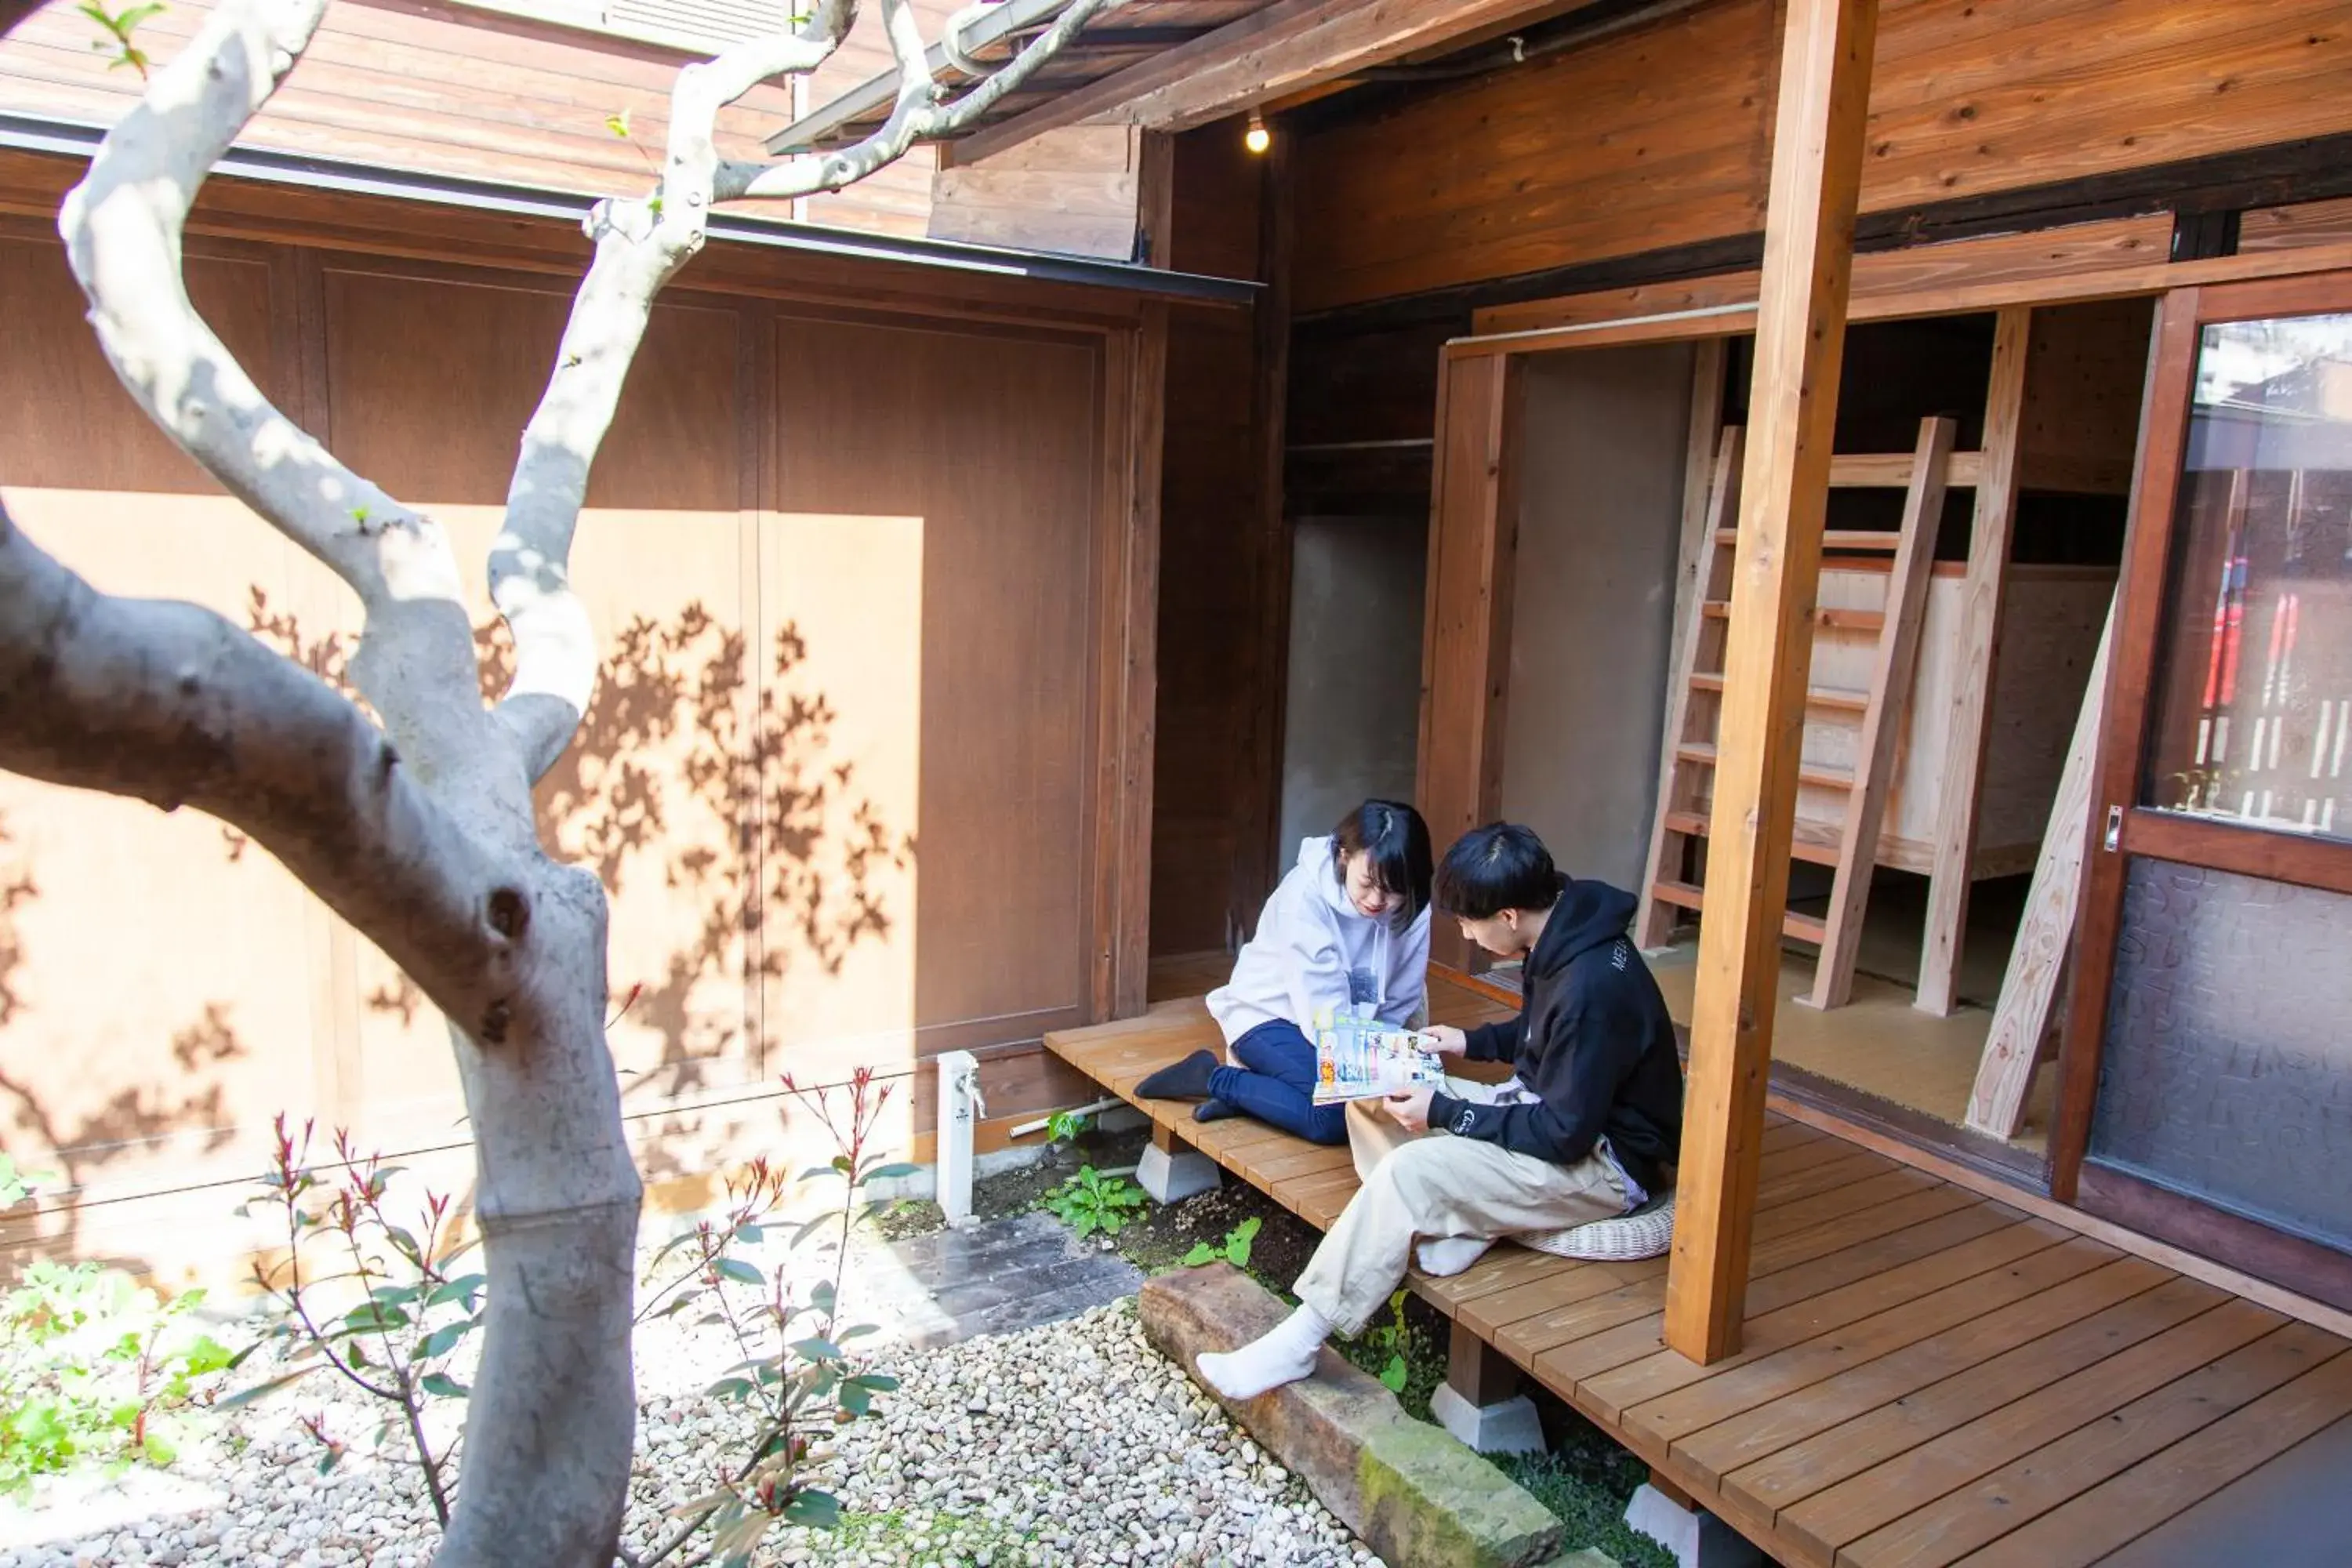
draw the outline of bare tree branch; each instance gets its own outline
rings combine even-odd
[[[508,942],[488,924],[494,864],[417,783],[381,731],[347,699],[214,612],[188,604],[106,596],[38,548],[0,507],[0,769],[47,781],[138,796],[167,811],[190,805],[238,826],[270,850],[334,910],[373,938],[452,1016],[469,1016],[501,981]]]
[[[269,402],[191,305],[181,273],[184,221],[210,169],[269,98],[314,33],[327,0],[223,0],[183,52],[156,76],[146,95],[110,132],[60,212],[59,227],[100,344],[126,387],[169,436],[250,508],[336,572],[361,596],[368,624],[353,674],[407,757],[430,783],[446,773],[506,776],[492,795],[527,834],[528,792],[505,749],[484,744],[490,726],[479,701],[478,663],[454,554],[441,527],[352,471]]]
[[[747,39],[709,62],[685,67],[673,88],[666,161],[659,183],[645,198],[600,202],[585,225],[596,250],[575,301],[546,392],[527,429],[508,498],[504,529],[493,547],[488,568],[492,597],[513,633],[517,655],[516,673],[498,710],[534,780],[560,757],[590,703],[598,663],[596,638],[569,578],[569,557],[593,459],[609,428],[658,293],[704,243],[720,163],[714,137],[718,111],[773,76],[812,72],[837,49],[854,17],[854,5],[826,0],[796,35]]]
[[[1002,68],[950,102],[930,70],[916,18],[907,0],[883,0],[887,30],[899,70],[900,85],[891,114],[882,126],[849,148],[802,155],[773,163],[730,162],[721,166],[717,189],[717,200],[794,197],[844,189],[901,157],[917,142],[946,137],[968,128],[1061,50],[1111,0],[1078,0]]]

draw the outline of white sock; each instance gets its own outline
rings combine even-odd
[[[1471,1237],[1424,1237],[1416,1247],[1417,1261],[1423,1273],[1435,1277],[1445,1277],[1461,1273],[1468,1268],[1493,1245],[1491,1239]]]
[[[1203,1352],[1195,1358],[1200,1377],[1219,1393],[1235,1401],[1249,1400],[1275,1387],[1311,1375],[1318,1354],[1333,1326],[1310,1306],[1301,1304],[1289,1317],[1262,1337],[1230,1352]]]

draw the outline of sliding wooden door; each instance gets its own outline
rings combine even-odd
[[[2162,310],[2095,807],[2078,974],[2066,1038],[2052,1181],[2061,1198],[2305,1293],[2352,1306],[2352,274],[2174,292]]]

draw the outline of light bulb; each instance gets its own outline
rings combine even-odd
[[[1271,141],[1270,133],[1259,114],[1254,111],[1249,116],[1244,141],[1246,150],[1255,154],[1263,154],[1269,149]]]

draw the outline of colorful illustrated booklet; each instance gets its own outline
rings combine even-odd
[[[1442,1087],[1444,1076],[1433,1036],[1381,1023],[1376,1019],[1343,1011],[1318,1017],[1315,1033],[1318,1077],[1312,1098],[1316,1104],[1330,1104],[1400,1093],[1423,1087]]]

